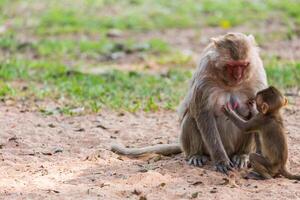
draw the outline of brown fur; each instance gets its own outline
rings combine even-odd
[[[249,36],[239,33],[230,33],[217,38],[213,38],[211,43],[205,48],[202,54],[197,68],[192,78],[188,92],[179,109],[179,115],[181,124],[180,147],[178,144],[178,149],[181,147],[190,163],[196,165],[202,165],[206,161],[208,156],[214,161],[217,166],[219,171],[226,172],[229,167],[231,157],[235,159],[238,166],[245,166],[246,163],[240,161],[246,161],[247,155],[253,150],[254,144],[252,135],[241,134],[241,132],[234,124],[227,120],[221,111],[221,106],[228,100],[239,103],[238,113],[245,117],[249,116],[249,109],[244,103],[250,98],[254,97],[256,92],[266,87],[267,84],[265,72],[253,36]],[[243,78],[241,82],[237,83],[230,77],[226,71],[226,64],[228,61],[242,59],[249,61],[250,65],[245,69]],[[120,154],[125,152],[118,151]],[[157,147],[157,153],[160,147]]]
[[[257,93],[256,100],[256,106],[259,113],[252,118],[248,121],[241,119],[234,111],[229,104],[223,109],[225,113],[235,125],[245,132],[258,132],[260,137],[260,141],[262,149],[262,155],[258,154],[250,154],[250,162],[255,172],[259,173],[263,178],[270,178],[282,175],[290,179],[295,179],[300,180],[300,175],[294,175],[288,172],[286,168],[286,164],[288,155],[287,139],[283,122],[282,117],[279,111],[287,102],[286,98],[275,88],[272,86]]]

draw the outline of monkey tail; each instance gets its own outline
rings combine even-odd
[[[164,155],[166,156],[174,154],[178,154],[182,152],[182,151],[179,144],[175,143],[176,144],[160,144],[152,146],[145,147],[139,148],[127,148],[122,145],[114,144],[111,146],[111,150],[116,153],[124,155],[135,156],[137,156],[148,153],[154,153]]]
[[[291,174],[286,168],[287,167],[283,167],[282,171],[281,169],[281,174],[285,177],[289,179],[298,180],[300,180],[300,175]]]

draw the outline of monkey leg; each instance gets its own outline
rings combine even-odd
[[[182,148],[188,160],[188,163],[192,165],[198,166],[202,166],[203,165],[207,162],[209,158],[207,153],[204,148],[204,144],[196,124],[195,120],[192,118],[187,114],[183,120],[181,133],[180,140]]]
[[[250,162],[253,169],[256,172],[260,175],[265,179],[269,179],[272,178],[269,168],[270,169],[272,165],[271,164],[266,158],[261,155],[256,153],[252,153],[251,155],[250,153]]]
[[[254,134],[255,140],[256,152],[257,154],[261,154],[261,144],[258,133],[254,133],[255,135]]]

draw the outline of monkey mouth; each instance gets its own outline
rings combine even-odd
[[[234,76],[233,76],[236,82],[240,82],[242,79],[242,74],[234,74]]]

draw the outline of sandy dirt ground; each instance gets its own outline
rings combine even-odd
[[[228,177],[214,171],[211,162],[203,168],[192,167],[187,164],[182,153],[172,157],[164,157],[157,155],[148,155],[138,158],[129,158],[112,153],[109,149],[112,142],[119,142],[129,146],[140,146],[176,142],[179,132],[176,112],[139,113],[135,114],[103,111],[99,114],[70,117],[58,115],[47,116],[38,112],[34,112],[15,106],[8,106],[0,104],[1,149],[0,180],[0,199],[141,199],[231,199],[300,199],[300,182],[283,178],[263,181],[247,180],[242,177],[246,174],[246,170],[234,171]],[[291,99],[291,103],[284,112],[285,120],[288,129],[289,147],[289,167],[292,172],[300,172],[300,97]]]

